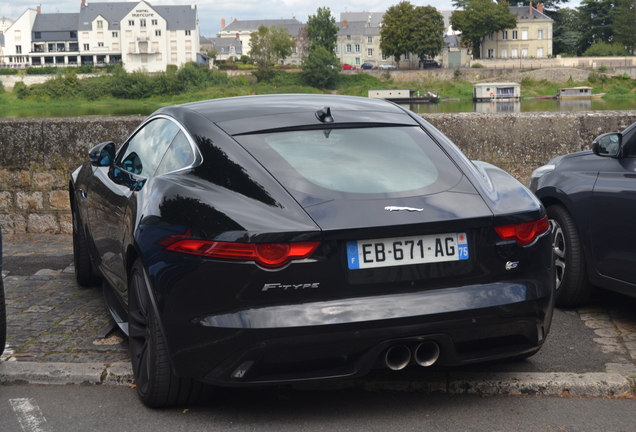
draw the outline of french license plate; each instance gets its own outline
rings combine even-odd
[[[398,266],[464,260],[469,258],[467,235],[463,233],[453,233],[381,239],[350,241],[346,244],[349,269],[359,269]]]

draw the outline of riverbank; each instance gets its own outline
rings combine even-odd
[[[337,85],[330,89],[318,89],[304,85],[299,73],[278,72],[268,83],[254,83],[246,76],[233,76],[190,66],[176,71],[150,75],[142,72],[129,73],[118,71],[112,75],[87,76],[64,73],[45,81],[42,75],[32,78],[40,81],[32,85],[15,84],[14,91],[0,93],[0,105],[5,117],[37,117],[48,116],[51,111],[59,112],[71,107],[68,116],[87,115],[146,115],[163,106],[216,98],[257,94],[288,93],[332,93],[367,97],[368,89],[397,88],[410,88],[422,92],[430,91],[446,98],[471,101],[473,83],[485,79],[495,82],[521,82],[522,98],[555,95],[559,87],[592,86],[594,93],[606,93],[605,100],[636,100],[636,80],[625,74],[615,76],[595,70],[572,68],[549,68],[523,71],[517,70],[499,70],[461,69],[454,71],[439,69],[435,70],[391,71],[360,71],[341,73]]]

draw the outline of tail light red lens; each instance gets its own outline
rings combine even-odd
[[[517,224],[493,227],[495,230],[503,240],[515,240],[519,245],[524,246],[531,244],[540,236],[549,230],[549,224],[547,216],[539,220]]]
[[[182,239],[170,244],[165,248],[171,251],[196,255],[214,258],[254,261],[263,267],[272,268],[278,268],[283,266],[293,260],[303,259],[309,257],[319,246],[320,242],[278,243],[264,243],[260,244],[244,243],[219,242],[190,239]]]

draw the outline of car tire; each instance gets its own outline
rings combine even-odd
[[[578,230],[571,215],[566,208],[561,205],[552,205],[547,208],[547,212],[552,234],[553,251],[556,270],[556,285],[555,302],[556,306],[569,308],[579,306],[589,301],[593,290],[588,281],[584,256]]]
[[[100,278],[95,275],[91,261],[84,228],[76,208],[72,211],[73,229],[73,244],[74,266],[76,280],[79,285],[85,287],[95,286],[100,284]]]
[[[1,275],[0,276],[0,356],[4,351],[6,343],[6,329],[7,325],[6,320],[6,309],[4,291],[4,287]]]
[[[154,309],[142,262],[138,258],[130,272],[129,283],[129,341],[133,373],[139,397],[146,406],[154,408],[193,404],[208,399],[212,386],[187,378],[179,378],[173,372],[165,339]]]

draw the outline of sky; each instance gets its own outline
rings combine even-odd
[[[396,4],[401,0],[321,0],[316,2],[304,0],[199,0],[194,2],[197,6],[201,32],[204,37],[215,37],[220,30],[220,22],[223,17],[228,25],[234,18],[241,20],[295,18],[305,23],[309,15],[313,15],[319,7],[329,7],[338,22],[342,12],[359,12],[364,11],[381,12]],[[0,17],[16,19],[25,12],[27,8],[35,9],[40,6],[43,13],[79,13],[81,0],[29,0],[17,2],[3,0],[0,4]],[[427,1],[409,0],[415,5],[429,5],[441,10],[453,10],[452,0],[431,0]],[[189,4],[190,0],[151,0],[147,2],[152,5],[178,5]],[[564,6],[568,7],[576,7],[580,0],[574,0]]]

